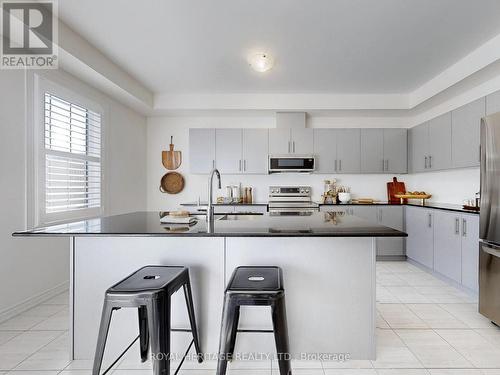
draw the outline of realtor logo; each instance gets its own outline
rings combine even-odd
[[[57,33],[56,3],[52,1],[29,2],[23,1],[14,1],[4,1],[1,3],[2,15],[2,43],[1,66],[4,69],[21,69],[25,68],[34,69],[46,69],[57,68],[57,40],[55,40]]]

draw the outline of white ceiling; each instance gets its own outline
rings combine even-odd
[[[169,94],[192,93],[337,93],[341,94],[362,93],[407,93],[417,88],[500,32],[500,0],[313,0],[147,0],[135,1],[113,0],[64,0],[59,2],[59,13],[62,20],[119,65],[156,93]],[[246,58],[251,52],[270,52],[276,57],[276,66],[265,74],[253,72],[247,65]]]

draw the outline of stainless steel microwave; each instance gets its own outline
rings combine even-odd
[[[305,156],[291,155],[275,156],[271,155],[269,158],[269,167],[268,169],[269,173],[310,173],[314,171],[315,167],[315,160],[314,156],[310,155]]]

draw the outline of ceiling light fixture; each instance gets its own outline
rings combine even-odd
[[[271,69],[274,65],[274,57],[266,53],[259,53],[253,55],[249,58],[249,63],[250,65],[255,71],[260,72],[265,72]]]

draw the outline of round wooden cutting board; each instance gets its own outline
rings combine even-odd
[[[180,173],[176,172],[168,172],[162,177],[159,190],[164,193],[176,194],[182,191],[184,187],[185,182],[183,177]]]

